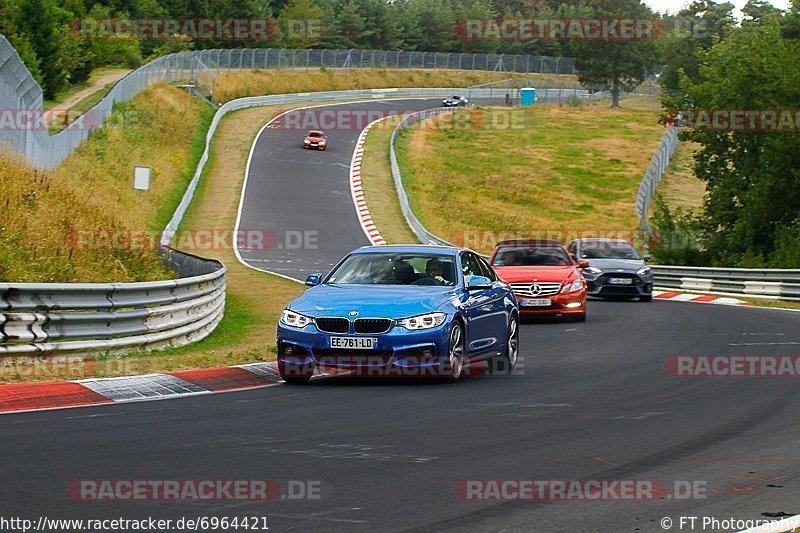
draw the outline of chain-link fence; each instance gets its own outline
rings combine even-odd
[[[375,50],[279,49],[215,49],[180,53],[175,55],[175,62],[183,68],[192,68],[192,61],[197,57],[210,68],[222,69],[327,68],[447,69],[526,73],[576,74],[573,58],[523,55],[393,51]]]
[[[128,101],[149,85],[157,82],[187,79],[182,72],[172,69],[170,56],[159,58],[130,73],[116,84],[101,101],[56,134],[49,135],[47,115],[44,110],[42,91],[27,69],[14,49],[4,36],[0,35],[0,148],[23,155],[32,165],[42,168],[53,168],[75,150],[80,143],[87,139],[91,130],[101,125],[110,113],[114,103]]]
[[[672,126],[668,126],[667,130],[660,141],[656,151],[652,158],[649,166],[640,184],[638,189],[635,207],[636,213],[640,221],[640,229],[646,229],[649,227],[647,223],[647,216],[651,202],[659,185],[661,179],[668,166],[673,154],[679,143],[678,134],[678,129]]]

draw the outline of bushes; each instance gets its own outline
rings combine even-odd
[[[653,231],[649,240],[649,247],[654,263],[672,265],[709,266],[708,254],[701,247],[702,229],[702,220],[690,209],[677,208],[672,211],[659,194],[655,200],[655,205],[650,221]]]
[[[139,67],[142,63],[142,58],[139,43],[136,39],[122,37],[108,37],[110,38],[97,39],[91,40],[90,49],[94,59],[94,66],[118,66],[132,69]]]
[[[771,268],[786,268],[795,269],[800,268],[800,219],[791,226],[778,228],[775,233],[776,249],[769,257],[769,262],[768,266]]]

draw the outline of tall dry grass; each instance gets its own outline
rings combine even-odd
[[[374,68],[366,69],[335,70],[331,69],[299,70],[275,69],[225,73],[216,78],[214,99],[219,102],[226,102],[236,98],[261,95],[304,92],[401,87],[465,87],[512,78],[521,82],[546,83],[576,83],[575,76],[544,74],[518,74],[455,70],[387,69]]]
[[[156,237],[188,182],[209,115],[203,104],[178,88],[162,85],[149,88],[130,102],[118,105],[104,126],[97,131],[54,171],[33,170],[19,158],[7,153],[0,155],[0,280],[23,282],[84,282],[145,281],[170,278],[174,274],[163,266],[153,245],[158,243]],[[152,166],[152,189],[141,194],[132,188],[134,165]]]

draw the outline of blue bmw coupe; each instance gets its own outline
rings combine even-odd
[[[354,250],[340,261],[327,276],[312,273],[305,282],[312,287],[288,305],[281,315],[277,335],[279,372],[288,383],[307,383],[316,368],[355,371],[359,375],[437,377],[456,382],[469,362],[487,360],[492,371],[510,372],[516,364],[519,350],[519,319],[517,301],[510,287],[499,279],[485,260],[470,250],[439,246],[405,245],[401,246],[368,246]]]

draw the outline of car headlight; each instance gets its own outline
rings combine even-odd
[[[443,323],[446,318],[446,313],[431,313],[402,319],[397,321],[398,325],[409,330],[416,330],[427,329],[439,326]]]
[[[583,271],[593,275],[598,275],[602,273],[602,270],[598,268],[589,266],[589,267],[584,268]]]
[[[644,267],[640,269],[637,272],[638,275],[643,276],[649,275],[651,272],[651,268],[649,267]]]
[[[319,144],[322,145],[326,144],[326,141],[325,140],[321,140],[320,139]]]
[[[281,313],[280,322],[286,325],[299,328],[303,328],[310,324],[314,319],[286,309]]]
[[[306,144],[310,144],[311,141],[309,139],[305,139],[304,141]]]
[[[563,287],[560,293],[565,293],[576,292],[582,290],[584,286],[584,283],[582,279],[577,279],[572,282],[566,282]]]

